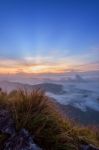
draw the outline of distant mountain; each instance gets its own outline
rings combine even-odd
[[[41,89],[47,92],[50,92],[56,94],[62,94],[66,92],[63,90],[63,86],[60,84],[46,83],[39,84],[33,85],[25,84],[14,82],[4,81],[0,81],[0,88],[1,88],[5,91],[9,92],[16,89],[23,89],[30,90],[37,89]]]
[[[56,94],[62,94],[67,93],[63,90],[63,86],[60,84],[47,83],[43,83],[41,84],[33,85],[32,88],[36,88],[36,89],[40,88],[45,91],[48,92],[50,92]]]
[[[68,81],[77,82],[84,82],[86,80],[84,79],[83,79],[81,75],[77,74],[73,77],[69,77],[68,80]]]
[[[79,82],[85,81],[84,80],[80,75],[76,74],[75,76],[75,80]]]

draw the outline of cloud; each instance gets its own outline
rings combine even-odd
[[[70,54],[66,52],[66,53],[61,54],[61,51],[56,51],[52,52],[45,56],[41,55],[33,56],[28,56],[18,59],[4,58],[0,58],[0,73],[21,73],[19,72],[26,73],[63,73],[68,72],[72,70],[77,71],[86,71],[99,70],[99,62],[96,57],[97,51],[93,52],[94,53],[89,53],[89,50],[81,54],[72,55],[68,55]]]

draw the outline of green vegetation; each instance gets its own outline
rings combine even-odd
[[[99,146],[99,134],[98,129],[77,125],[74,121],[71,121],[68,117],[64,118],[57,108],[56,104],[46,96],[43,92],[39,90],[35,90],[31,92],[28,92],[24,90],[20,90],[18,91],[13,91],[9,94],[5,93],[1,91],[0,94],[0,106],[6,107],[11,111],[13,115],[13,119],[15,120],[16,126],[17,131],[22,128],[24,128],[28,130],[34,138],[35,142],[39,144],[43,149],[48,150],[77,150],[82,142],[86,142],[90,144],[94,144],[95,146]],[[0,134],[0,144],[1,144],[3,140],[4,143],[5,135]]]

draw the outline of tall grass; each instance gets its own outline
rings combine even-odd
[[[43,149],[48,150],[78,150],[80,147],[80,145],[83,141],[94,145],[99,146],[99,136],[95,130],[93,128],[93,130],[88,127],[81,127],[72,121],[71,122],[68,118],[64,118],[59,111],[55,103],[45,95],[45,93],[40,90],[34,90],[31,92],[24,90],[17,90],[19,91],[14,91],[9,94],[5,93],[5,97],[8,102],[9,107],[13,115],[13,119],[15,120],[16,124],[16,130],[23,128],[27,129],[31,134],[36,143],[38,143]],[[1,97],[2,93],[0,96]]]

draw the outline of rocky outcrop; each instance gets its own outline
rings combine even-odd
[[[99,148],[98,148],[95,146],[86,142],[83,140],[79,141],[81,142],[80,149],[81,150],[99,150]]]
[[[4,150],[42,150],[35,144],[34,143],[31,136],[29,134],[27,130],[23,129],[20,129],[22,130],[17,133],[11,136],[6,142]]]
[[[11,135],[15,133],[15,125],[13,120],[12,120],[10,112],[6,109],[2,108],[0,108],[0,130],[2,133],[6,133]]]
[[[81,145],[81,146],[80,150],[99,150],[99,148],[98,148],[93,145]]]
[[[11,113],[7,110],[9,109],[5,109],[0,107],[0,131],[1,133],[9,135],[8,137],[3,144],[3,146],[2,150],[41,150],[37,144],[36,145],[34,141],[33,140],[33,134],[32,137],[26,129],[22,129],[18,132],[16,132],[15,124],[13,118],[12,120]],[[79,150],[99,150],[99,148],[98,148],[93,145],[91,145],[85,142],[84,140],[80,139],[80,145]],[[1,146],[0,149],[1,150]]]
[[[11,115],[10,113],[7,109],[1,108],[0,109],[0,131],[1,133],[9,135],[7,140],[5,142],[3,148],[4,146],[3,150],[41,150],[34,142],[31,136],[28,132],[27,130],[23,129],[22,129],[17,133],[15,128],[15,124],[12,118],[11,119]]]

